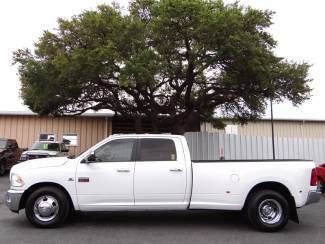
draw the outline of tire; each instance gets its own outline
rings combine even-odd
[[[249,198],[247,208],[247,213],[249,221],[253,226],[259,230],[267,232],[275,232],[280,230],[285,227],[288,221],[290,215],[290,211],[289,204],[287,200],[284,196],[277,192],[272,190],[261,190],[256,192]]]
[[[1,176],[5,175],[6,171],[6,166],[5,161],[0,161],[0,176]]]
[[[50,228],[57,227],[61,225],[65,222],[68,217],[70,213],[70,203],[67,195],[61,190],[55,187],[48,186],[50,187],[42,187],[37,189],[31,193],[26,202],[25,209],[26,216],[30,223],[36,227],[45,228]]]
[[[320,183],[320,187],[321,193],[325,193],[325,184],[324,183]]]

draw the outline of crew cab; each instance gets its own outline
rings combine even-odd
[[[61,142],[47,141],[36,141],[29,150],[24,151],[21,155],[19,161],[19,162],[40,158],[53,157],[68,156],[69,151],[65,144],[66,143]]]
[[[16,164],[21,154],[22,150],[18,146],[17,141],[14,139],[1,138],[0,141],[0,176],[4,175],[6,171],[11,169],[10,168],[15,164]]]
[[[241,161],[192,161],[185,137],[177,135],[134,134],[136,135],[116,135],[108,137],[80,155],[73,159],[62,157],[37,159],[16,165],[11,169],[10,178],[11,185],[6,195],[6,203],[10,210],[18,213],[21,209],[25,209],[26,216],[31,223],[38,227],[54,227],[64,223],[71,211],[115,211],[170,210],[197,210],[201,209],[218,210],[240,210],[245,211],[251,224],[261,231],[276,231],[282,229],[290,219],[299,222],[296,209],[320,200],[320,193],[317,188],[317,177],[314,163],[310,161],[259,161],[255,160]]]

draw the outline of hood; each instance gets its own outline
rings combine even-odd
[[[25,151],[21,154],[26,155],[46,155],[55,156],[60,152],[56,151],[40,150],[27,150],[29,151]]]
[[[66,157],[53,157],[51,158],[45,158],[29,160],[15,165],[12,169],[13,171],[17,171],[33,169],[39,168],[56,167],[64,165],[69,159]]]

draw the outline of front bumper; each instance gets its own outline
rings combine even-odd
[[[13,212],[18,213],[20,209],[19,210],[20,204],[20,203],[23,193],[23,191],[8,190],[5,197],[5,202],[8,208]]]
[[[308,205],[314,203],[319,202],[321,198],[321,191],[317,190],[318,191],[310,191],[308,195],[307,201],[305,205]]]

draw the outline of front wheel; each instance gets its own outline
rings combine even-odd
[[[70,211],[70,206],[68,198],[66,194],[61,190],[55,187],[42,187],[31,193],[27,200],[25,208],[26,216],[30,223],[37,227],[47,228],[56,227],[64,223],[68,216]]]
[[[278,231],[285,227],[288,221],[289,217],[289,206],[288,202],[284,196],[275,191],[269,190],[262,190],[253,194],[250,198],[247,207],[247,212],[250,223],[256,228],[263,231],[269,232],[273,232]]]

